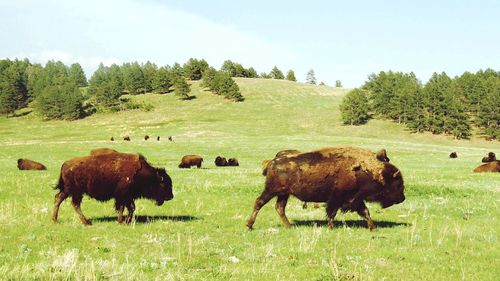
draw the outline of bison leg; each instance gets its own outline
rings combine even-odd
[[[364,202],[361,202],[356,211],[357,211],[357,213],[367,221],[367,225],[370,230],[374,230],[376,227],[376,226],[370,216],[370,215],[369,211]]]
[[[341,201],[342,197],[341,194],[333,194],[335,195],[331,195],[331,196],[327,202],[326,211],[328,219],[328,224],[327,224],[330,229],[333,229],[334,225],[333,221],[336,215],[338,210],[342,205]]]
[[[82,199],[82,197],[77,197],[73,196],[72,199],[72,204],[80,219],[84,225],[91,225],[91,223],[84,215],[81,210],[80,206]]]
[[[285,195],[278,195],[278,196],[275,207],[280,217],[282,222],[285,226],[286,228],[291,227],[291,225],[285,214],[285,209],[289,195],[287,194]]]
[[[67,194],[62,191],[61,191],[55,195],[55,200],[53,212],[52,217],[53,222],[57,222],[58,217],[58,213],[60,205],[68,196],[68,194]]]
[[[118,212],[118,219],[117,219],[119,224],[122,224],[123,222],[123,217],[124,207],[125,209],[124,205],[119,205],[121,206],[117,206],[117,208],[116,208]]]
[[[132,201],[126,205],[128,212],[127,218],[126,219],[126,223],[128,224],[132,222],[133,216],[135,209],[135,203]]]
[[[265,191],[256,199],[253,211],[251,215],[246,224],[249,229],[252,229],[257,215],[259,211],[268,201],[274,197],[274,194],[271,194]]]
[[[304,201],[302,207],[303,209],[307,209],[307,202]]]

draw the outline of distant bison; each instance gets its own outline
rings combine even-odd
[[[114,141],[114,137],[112,137],[111,136],[110,141]]]
[[[487,156],[482,158],[482,161],[483,163],[492,162],[496,160],[496,156],[495,153],[491,152],[489,152]]]
[[[18,159],[17,162],[17,166],[19,170],[47,170],[46,166],[38,162],[32,160],[26,159]]]
[[[131,140],[129,136],[126,136],[122,138],[124,139],[122,140],[126,141],[130,141]]]
[[[145,135],[144,138],[145,142],[146,141],[150,138],[149,135]]]
[[[390,160],[387,156],[387,153],[385,149],[383,149],[379,150],[376,154],[376,158],[380,161],[386,162],[390,162]]]
[[[157,136],[157,141],[160,141],[160,136]]]
[[[170,136],[169,135],[168,140],[173,142],[173,138],[174,137]]]
[[[60,191],[56,194],[52,220],[57,222],[59,206],[67,197],[72,197],[73,206],[83,224],[89,225],[92,223],[83,215],[80,206],[84,194],[101,201],[106,201],[115,198],[115,207],[118,212],[118,222],[123,223],[123,212],[125,207],[129,212],[124,222],[131,223],[135,207],[134,200],[138,198],[147,198],[156,201],[157,205],[162,205],[164,201],[171,200],[173,196],[172,191],[172,182],[165,170],[152,167],[141,154],[107,153],[74,158],[63,163],[58,183],[56,187]]]
[[[91,150],[90,155],[97,155],[104,154],[115,153],[119,153],[119,152],[113,149],[107,148],[98,148]]]
[[[390,163],[378,161],[372,152],[361,148],[343,147],[340,148],[327,148],[291,156],[273,159],[268,165],[264,192],[256,199],[253,211],[247,222],[247,228],[252,228],[259,210],[271,199],[277,195],[276,209],[283,223],[287,227],[291,226],[285,214],[285,208],[289,196],[293,195],[303,201],[312,202],[327,202],[328,227],[332,228],[335,215],[339,209],[343,211],[355,211],[366,220],[369,229],[375,229],[375,225],[364,202],[379,202],[384,209],[405,200],[403,179],[400,171]]]
[[[449,158],[457,158],[458,156],[456,152],[452,152],[451,154],[450,152]]]
[[[225,157],[219,156],[216,157],[214,162],[216,166],[227,166],[228,163]]]
[[[237,159],[235,158],[229,158],[227,164],[227,166],[239,166],[239,163]]]
[[[192,166],[197,166],[197,168],[201,168],[202,162],[203,162],[203,158],[201,156],[197,155],[186,155],[182,157],[181,162],[178,166],[180,168],[189,168]]]
[[[483,172],[500,172],[500,160],[495,160],[481,165],[474,169],[474,172],[478,173]]]

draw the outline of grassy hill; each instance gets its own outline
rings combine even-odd
[[[467,279],[492,280],[500,275],[500,269],[491,265],[498,261],[498,210],[500,174],[473,174],[472,170],[489,150],[499,153],[500,144],[479,139],[455,141],[451,137],[409,133],[404,127],[387,121],[373,120],[363,127],[341,126],[339,104],[346,90],[284,81],[253,79],[236,79],[246,100],[242,103],[233,103],[200,89],[199,82],[192,85],[193,101],[179,101],[172,94],[131,96],[134,101],[152,104],[155,108],[149,112],[138,110],[108,114],[97,114],[78,121],[42,121],[33,113],[21,117],[0,119],[0,279],[106,279],[117,280],[156,279],[309,280],[402,280],[430,279],[447,280]],[[335,230],[326,229],[324,208],[302,210],[299,200],[291,199],[287,207],[287,216],[297,227],[284,229],[274,209],[274,199],[263,208],[257,219],[254,231],[247,231],[244,225],[263,186],[260,163],[282,149],[306,150],[337,145],[359,146],[375,150],[384,147],[392,161],[404,174],[407,199],[404,203],[387,209],[369,204],[373,219],[380,227],[374,232],[369,232],[356,214],[337,214]],[[159,208],[147,200],[137,200],[137,222],[130,226],[118,225],[112,202],[102,203],[85,198],[81,209],[95,225],[83,227],[68,200],[61,207],[59,225],[50,222],[55,183],[62,163],[69,158],[88,154],[95,147],[110,147],[125,152],[141,152],[154,165],[166,168],[173,181],[175,198]],[[181,170],[176,167],[184,154],[200,154],[205,158],[204,169]],[[49,169],[43,172],[17,171],[16,160],[24,157],[43,162]],[[212,160],[218,155],[239,158],[240,167],[216,168]],[[448,153],[458,151],[459,159],[448,159]],[[123,135],[130,135],[132,142],[120,141]],[[144,134],[152,136],[153,140],[143,141]],[[174,142],[168,142],[167,136],[173,136]],[[160,143],[154,139],[161,135]]]

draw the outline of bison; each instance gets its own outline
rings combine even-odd
[[[386,162],[390,162],[390,160],[387,156],[387,153],[385,149],[381,149],[376,153],[376,157],[379,161]]]
[[[484,172],[500,172],[500,160],[493,160],[495,161],[488,162],[479,166],[473,170],[477,173]]]
[[[237,159],[235,158],[229,158],[227,162],[227,166],[239,166],[239,163]]]
[[[180,168],[189,168],[192,166],[197,166],[197,168],[201,168],[202,162],[203,162],[203,158],[201,156],[197,155],[186,155],[182,157],[181,162],[178,166]]]
[[[144,138],[145,142],[146,141],[150,138],[149,135],[145,135]]]
[[[458,156],[456,152],[452,152],[451,154],[450,152],[449,158],[457,158]]]
[[[216,166],[227,166],[228,164],[228,163],[225,157],[219,156],[216,157],[214,162]]]
[[[160,136],[157,136],[157,141],[160,141]]]
[[[482,158],[482,161],[483,163],[492,162],[496,160],[496,156],[495,153],[491,152],[489,152],[487,156]]]
[[[302,201],[311,202],[327,202],[328,227],[333,228],[333,220],[338,210],[347,211],[355,211],[367,221],[368,228],[372,230],[376,227],[364,202],[379,202],[383,209],[405,201],[403,178],[400,171],[390,163],[378,161],[372,152],[361,148],[345,147],[338,148],[325,148],[318,150],[274,159],[268,164],[264,192],[256,199],[253,211],[247,222],[247,228],[252,228],[259,210],[271,199],[277,195],[276,209],[283,224],[287,227],[291,226],[285,214],[285,208],[289,196],[293,195]]]
[[[38,162],[32,160],[26,159],[18,159],[17,162],[17,166],[19,170],[47,170],[46,166]]]
[[[124,222],[131,223],[135,207],[134,200],[138,198],[147,198],[156,201],[158,206],[173,198],[172,189],[172,181],[165,169],[152,167],[141,154],[114,153],[106,153],[74,158],[65,162],[62,165],[58,184],[55,188],[60,190],[56,193],[52,221],[57,222],[59,206],[67,197],[71,197],[73,206],[83,224],[90,226],[91,222],[83,215],[80,206],[84,194],[101,201],[106,201],[115,198],[115,207],[118,212],[118,222],[123,224],[123,212],[125,207],[129,212]]]
[[[173,138],[174,137],[170,136],[169,135],[168,140],[173,142]]]
[[[110,141],[114,141],[114,137],[112,137],[111,136]]]
[[[129,136],[126,136],[122,138],[124,139],[122,140],[126,141],[130,141],[131,140]]]

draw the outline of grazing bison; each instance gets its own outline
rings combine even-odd
[[[46,166],[38,162],[32,160],[26,159],[18,159],[17,162],[17,166],[19,170],[47,170]]]
[[[173,142],[173,139],[171,135],[170,137],[169,135],[168,140]]]
[[[456,152],[452,152],[451,154],[450,152],[449,158],[457,158],[458,156]]]
[[[181,162],[178,166],[180,168],[189,168],[192,166],[197,166],[197,168],[201,168],[202,162],[203,162],[203,158],[201,156],[197,155],[186,155],[182,157]]]
[[[376,158],[380,161],[386,162],[390,162],[390,160],[387,156],[387,153],[385,149],[383,149],[379,150],[376,154]]]
[[[405,200],[403,179],[400,171],[390,163],[378,161],[372,152],[361,148],[346,147],[344,148],[327,148],[291,156],[273,159],[268,165],[264,191],[256,200],[253,211],[247,222],[247,228],[252,228],[259,210],[272,198],[277,196],[276,209],[283,223],[287,227],[291,226],[285,214],[285,208],[289,196],[293,195],[302,201],[311,202],[327,202],[328,227],[333,228],[333,220],[338,210],[347,211],[355,211],[366,220],[370,230],[376,227],[370,216],[364,201],[373,202],[379,202],[384,209]]]
[[[114,141],[114,137],[112,137],[111,136],[110,141]]]
[[[145,135],[144,138],[145,142],[146,141],[150,138],[149,135]]]
[[[157,136],[157,141],[160,141],[160,136]]]
[[[97,155],[104,154],[115,153],[119,153],[119,152],[113,149],[109,148],[98,148],[91,150],[90,155]]]
[[[482,158],[482,161],[483,163],[492,162],[496,160],[496,156],[495,153],[491,152],[489,152],[487,156]]]
[[[227,162],[227,166],[239,166],[239,163],[237,159],[235,158],[229,158]]]
[[[500,172],[500,160],[495,160],[481,165],[474,169],[474,172],[478,173],[483,172]]]
[[[219,156],[216,157],[214,162],[216,166],[227,166],[228,164],[228,163],[225,157]]]
[[[131,140],[129,136],[126,136],[122,138],[124,139],[122,140],[126,141],[130,141]]]
[[[123,212],[125,207],[129,212],[124,222],[131,223],[135,207],[134,200],[138,198],[147,198],[156,201],[157,205],[162,205],[164,201],[171,200],[173,196],[172,191],[172,182],[165,170],[152,167],[142,155],[122,153],[107,153],[74,158],[63,163],[58,183],[56,187],[60,191],[56,194],[52,220],[57,222],[59,206],[67,197],[72,197],[72,204],[83,224],[90,225],[91,223],[83,214],[80,208],[81,201],[84,194],[101,201],[106,201],[115,198],[115,207],[118,212],[118,222],[123,223]]]

